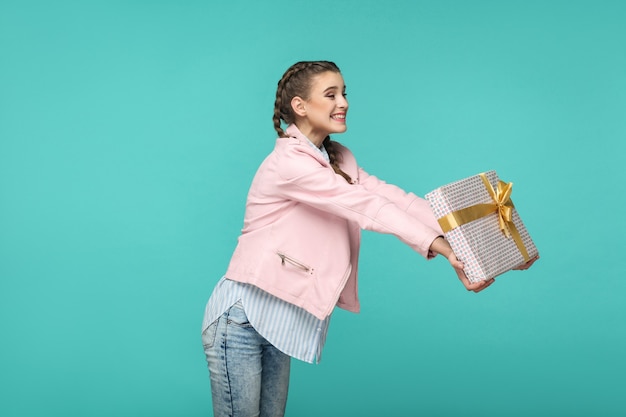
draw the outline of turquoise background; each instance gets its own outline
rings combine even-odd
[[[276,83],[287,67],[298,60],[330,59],[343,70],[351,106],[348,132],[334,138],[350,146],[368,172],[422,195],[443,184],[491,169],[515,184],[513,198],[542,255],[531,271],[505,273],[486,293],[468,294],[442,259],[426,262],[393,237],[364,232],[360,269],[362,314],[336,311],[321,365],[314,366],[294,361],[287,416],[623,416],[625,359],[624,175],[626,127],[626,3],[619,1],[89,1],[0,1],[0,415],[7,416],[199,416],[211,415],[209,379],[200,342],[200,327],[205,301],[224,271],[242,224],[246,192],[257,166],[273,146],[272,110]]]

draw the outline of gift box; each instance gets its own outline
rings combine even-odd
[[[537,256],[538,251],[511,200],[512,183],[505,183],[499,180],[495,171],[489,171],[441,187],[429,193],[425,196],[429,202],[448,241],[458,259],[464,263],[464,270],[471,283],[493,278],[520,265]]]

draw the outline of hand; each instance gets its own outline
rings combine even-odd
[[[525,270],[531,267],[535,261],[539,259],[539,255],[538,254],[535,258],[531,259],[527,262],[519,266],[513,268],[513,270]]]
[[[435,239],[430,246],[430,250],[436,253],[438,253],[446,257],[455,271],[459,279],[468,291],[472,291],[477,293],[483,290],[495,282],[493,278],[489,280],[471,283],[467,277],[463,269],[464,267],[463,263],[457,259],[448,242],[441,236]]]
[[[459,279],[463,284],[468,291],[472,291],[477,293],[485,289],[491,285],[495,282],[494,278],[487,280],[474,283],[470,282],[465,273],[463,269],[464,267],[463,263],[457,259],[454,253],[450,253],[447,258],[451,265],[454,269]]]

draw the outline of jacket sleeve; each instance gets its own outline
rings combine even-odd
[[[394,235],[424,257],[430,257],[429,248],[435,238],[441,235],[440,231],[428,225],[417,216],[412,215],[408,211],[415,203],[412,197],[404,198],[396,198],[398,188],[380,193],[375,191],[376,187],[370,187],[375,184],[374,178],[368,181],[368,186],[359,183],[350,184],[341,177],[335,174],[330,167],[322,164],[310,155],[306,147],[292,146],[276,162],[277,181],[272,187],[275,193],[283,198],[305,204],[320,210],[357,223],[362,229]]]
[[[409,214],[415,217],[429,227],[437,231],[440,235],[444,234],[432,210],[428,201],[410,192],[407,192],[396,186],[385,182],[374,176],[369,174],[359,166],[358,172],[359,172],[358,182],[363,185],[366,189],[386,197],[393,202],[400,208],[405,210]]]

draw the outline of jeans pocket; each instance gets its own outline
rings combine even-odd
[[[208,349],[212,347],[214,344],[216,336],[217,325],[219,320],[216,320],[205,329],[202,333],[202,341],[204,348],[204,349]]]
[[[252,325],[250,323],[241,303],[242,302],[236,302],[229,310],[227,316],[227,323],[230,325],[234,325],[238,327],[245,328],[252,328]]]

